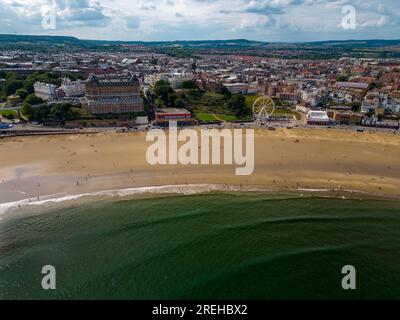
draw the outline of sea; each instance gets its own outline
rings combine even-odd
[[[204,299],[257,299],[400,299],[400,201],[353,194],[341,196],[321,192],[311,194],[296,192],[292,193],[224,191],[212,191],[203,193],[146,193],[132,197],[102,197],[92,201],[74,201],[43,203],[27,209],[23,206],[6,216],[1,212],[0,229],[0,299],[133,299],[137,300]],[[42,273],[44,265],[54,267],[55,290],[45,290],[42,285],[46,272]],[[346,265],[354,267],[354,288],[345,290],[342,283],[347,274],[341,272]]]

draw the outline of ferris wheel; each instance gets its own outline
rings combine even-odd
[[[253,105],[253,114],[255,119],[262,120],[269,119],[272,114],[274,113],[275,109],[275,105],[274,101],[270,98],[266,96],[259,97],[261,98],[256,99]]]

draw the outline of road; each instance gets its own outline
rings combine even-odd
[[[292,129],[300,128],[302,129],[315,128],[327,130],[335,130],[360,131],[373,133],[376,132],[392,132],[395,134],[400,134],[400,130],[389,129],[385,128],[374,128],[358,126],[345,126],[341,125],[331,126],[324,126],[300,124],[294,121],[289,121],[287,122],[272,122],[260,123],[256,122],[234,123],[225,122],[220,124],[205,124],[196,126],[184,127],[187,129],[194,129],[198,128],[207,129],[273,129],[285,128]],[[68,129],[56,127],[45,127],[41,125],[23,124],[15,124],[11,129],[2,129],[1,132],[8,134],[17,134],[25,135],[34,134],[59,133],[63,134],[72,133],[90,133],[113,132],[141,132],[154,129],[164,129],[150,125],[145,125],[137,126],[133,128],[115,127],[78,128],[72,129]]]

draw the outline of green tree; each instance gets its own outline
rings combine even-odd
[[[25,100],[25,99],[29,94],[27,90],[23,89],[18,89],[17,91],[16,89],[16,94],[19,96],[22,101]]]
[[[361,109],[361,103],[359,102],[355,102],[351,103],[351,110],[354,112],[359,112]]]
[[[348,76],[346,75],[341,75],[337,77],[336,81],[341,82],[347,82],[348,80]]]
[[[158,59],[153,56],[152,57],[150,63],[153,65],[157,65],[158,63]]]
[[[175,92],[171,92],[173,93],[169,93],[167,97],[166,105],[169,107],[171,107],[175,106],[175,102],[177,98],[177,96]]]
[[[180,98],[179,98],[175,100],[175,107],[178,108],[186,108],[186,104],[184,100]]]
[[[6,96],[8,96],[14,94],[16,91],[17,90],[23,87],[23,83],[22,80],[18,80],[15,78],[8,78],[10,79],[6,79],[4,86],[4,92]]]
[[[373,82],[368,85],[368,90],[375,90],[373,89],[377,88],[377,83]]]
[[[174,93],[174,91],[170,85],[168,81],[162,80],[158,81],[157,81],[154,87],[154,93],[163,101],[165,105],[168,105],[168,96],[173,93]]]
[[[187,81],[183,81],[181,85],[181,88],[187,90],[198,90],[198,87],[196,83],[192,80],[185,80]]]
[[[246,113],[246,109],[245,98],[243,95],[239,94],[234,94],[236,95],[232,95],[228,102],[229,107],[234,113],[237,117],[241,117],[242,116]]]
[[[227,97],[231,97],[231,93],[230,92],[227,88],[228,87],[222,86],[220,92],[222,94]]]
[[[40,104],[44,102],[41,98],[38,97],[34,94],[30,94],[25,98],[24,103],[26,103],[30,105],[35,105]]]
[[[22,115],[23,115],[29,118],[30,119],[32,118],[33,114],[33,109],[30,104],[26,103],[23,103],[22,106],[21,111]]]

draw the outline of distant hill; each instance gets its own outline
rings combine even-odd
[[[373,40],[355,40],[335,41],[333,40],[329,41],[325,41],[309,42],[303,43],[304,45],[321,46],[327,46],[350,47],[380,47],[395,46],[399,46],[400,44],[400,40],[375,40],[371,39]]]
[[[343,57],[366,58],[400,58],[400,40],[339,40],[308,42],[266,42],[243,39],[215,40],[159,41],[116,41],[79,39],[75,37],[63,36],[29,35],[20,35],[0,34],[0,49],[12,50],[16,49],[31,50],[38,52],[55,52],[67,49],[80,52],[84,50],[118,52],[129,49],[120,46],[131,45],[142,46],[141,50],[170,55],[179,58],[189,58],[203,54],[242,54],[265,57],[289,59],[335,59]]]
[[[65,36],[28,35],[0,34],[0,43],[8,42],[13,43],[19,42],[30,43],[70,44],[81,45],[88,45],[92,44],[99,45],[119,45],[123,44],[128,45],[161,46],[201,47],[213,47],[236,46],[264,47],[268,45],[281,46],[291,45],[308,46],[327,46],[360,47],[375,47],[396,46],[400,46],[400,40],[332,40],[326,41],[304,42],[266,42],[243,39],[221,40],[188,40],[166,41],[118,41],[79,39],[75,37]]]
[[[0,43],[3,42],[11,42],[16,43],[14,42],[36,43],[64,43],[77,44],[81,42],[78,38],[66,36],[53,36],[31,35],[18,35],[4,34],[0,34]]]
[[[91,45],[98,46],[123,45],[139,45],[153,47],[167,47],[198,48],[204,48],[211,47],[215,48],[234,47],[246,47],[266,45],[268,43],[243,39],[225,40],[210,40],[190,41],[192,40],[184,41],[152,41],[148,42],[142,41],[121,41],[93,40],[79,39],[74,37],[60,36],[18,35],[0,34],[0,43],[26,43],[33,44],[44,43],[56,45],[59,44],[66,44],[86,47]]]

